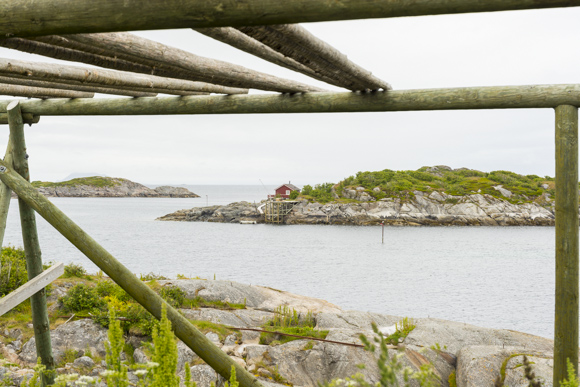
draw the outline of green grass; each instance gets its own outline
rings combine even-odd
[[[554,197],[554,178],[548,176],[542,177],[535,175],[521,175],[513,172],[500,170],[488,172],[466,169],[449,170],[442,168],[423,167],[415,171],[409,170],[396,171],[387,169],[381,171],[365,172],[359,172],[355,175],[345,178],[337,184],[326,183],[317,185],[315,187],[305,186],[299,198],[324,203],[332,201],[332,190],[342,198],[337,201],[341,202],[349,199],[342,199],[345,190],[363,187],[365,192],[377,200],[385,198],[399,198],[403,200],[414,199],[414,190],[429,194],[436,191],[455,196],[461,196],[478,193],[490,195],[494,197],[503,199],[515,204],[532,202],[539,199],[545,192]],[[492,187],[499,185],[513,193],[512,198],[507,198]],[[373,189],[377,187],[381,190],[377,192]],[[543,188],[544,183],[548,185],[547,189]],[[448,203],[455,204],[456,202],[452,200]]]
[[[314,338],[325,339],[329,331],[322,331],[314,329],[316,324],[312,312],[309,312],[304,315],[300,314],[296,310],[288,308],[287,306],[280,306],[275,311],[274,317],[266,322],[263,326],[264,330]],[[302,339],[273,333],[262,332],[260,336],[260,344],[269,345],[274,345],[283,344],[290,341]]]
[[[125,180],[116,178],[93,176],[95,177],[91,177],[77,178],[62,182],[50,182],[34,181],[31,183],[35,188],[46,187],[74,187],[86,185],[86,186],[103,187],[111,187],[116,186],[121,184],[120,181]]]

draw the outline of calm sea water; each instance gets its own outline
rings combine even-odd
[[[180,209],[245,200],[252,202],[264,199],[266,192],[263,186],[188,186],[202,198],[190,199],[103,198],[52,198],[54,203],[133,272],[140,273],[152,272],[174,277],[178,274],[230,280],[273,287],[291,292],[325,299],[344,308],[414,317],[434,317],[464,322],[487,327],[512,329],[548,337],[553,336],[554,284],[554,227],[497,227],[385,228],[385,244],[381,243],[381,227],[247,225],[186,222],[157,222],[155,218]],[[37,220],[44,260],[80,263],[92,273],[98,269],[39,216]],[[22,246],[18,217],[17,202],[13,199],[4,243]]]

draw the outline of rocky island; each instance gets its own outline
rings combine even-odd
[[[140,197],[163,198],[196,198],[200,196],[182,187],[159,186],[153,189],[127,179],[95,176],[91,177],[77,178],[61,182],[47,182],[35,181],[31,183],[42,195],[49,197]]]
[[[455,169],[446,166],[422,167],[416,171],[397,171],[361,172],[336,184],[327,183],[314,186],[305,186],[300,194],[294,194],[292,209],[284,218],[283,223],[294,224],[377,225],[381,223],[397,226],[465,226],[514,226],[523,225],[550,226],[555,224],[554,194],[554,178],[531,175],[524,176],[506,171],[482,172],[465,168]],[[263,203],[257,204],[240,202],[222,206],[200,207],[182,210],[157,218],[163,221],[200,221],[238,223],[250,222],[263,223],[265,219]]]

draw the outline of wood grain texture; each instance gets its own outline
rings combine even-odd
[[[103,34],[88,34],[68,35],[64,38],[89,46],[101,48],[120,58],[130,60],[170,71],[181,71],[190,74],[200,80],[235,87],[251,88],[265,90],[283,92],[306,92],[321,91],[322,89],[291,80],[280,78],[226,62],[199,56],[186,51],[128,33],[105,33]]]
[[[3,183],[0,183],[0,250],[3,246],[3,243],[6,227],[7,218],[9,210],[11,199],[12,190],[8,186]],[[7,148],[3,159],[8,165],[12,165],[12,150],[13,148],[12,143],[9,139],[7,146]],[[8,123],[8,118],[6,113],[6,123]]]
[[[125,0],[121,2],[114,0],[13,0],[0,2],[0,36],[24,36],[163,29],[280,24],[340,20],[481,12],[579,6],[580,0],[375,0],[294,0],[290,1],[270,0],[225,1],[221,0],[175,0],[155,1]]]
[[[2,76],[0,76],[0,84],[7,84],[25,86],[39,88],[44,88],[62,90],[70,90],[91,93],[97,93],[136,97],[155,97],[158,93],[133,91],[125,89],[117,89],[95,86],[89,86],[78,83],[76,84],[63,83],[39,80],[34,78],[17,78]],[[0,117],[0,124],[2,123],[1,116]]]
[[[157,318],[161,318],[161,308],[164,303],[167,308],[167,315],[178,338],[179,338],[217,372],[225,378],[229,379],[232,365],[236,370],[237,379],[242,387],[258,387],[262,386],[256,378],[235,362],[198,330],[181,314],[167,303],[156,293],[139,279],[91,237],[85,232],[45,197],[36,191],[32,185],[24,179],[2,160],[0,160],[0,166],[6,167],[5,171],[0,173],[0,180],[10,187],[14,192],[66,238],[138,302]]]
[[[64,274],[64,263],[57,263],[52,266],[33,279],[21,286],[4,297],[0,299],[0,317],[39,291]]]
[[[177,114],[243,114],[266,113],[312,113],[406,111],[495,109],[553,108],[560,105],[569,105],[580,106],[580,85],[563,85],[509,86],[466,88],[410,90],[396,90],[384,92],[362,93],[345,92],[337,93],[310,93],[291,95],[278,95],[264,94],[221,96],[171,97],[159,98],[74,100],[56,99],[41,101],[22,101],[23,112],[38,115],[150,115]],[[0,101],[0,110],[5,109],[8,101]]]
[[[302,73],[306,75],[330,84],[335,84],[336,80],[333,78],[329,78],[316,73],[315,71],[292,59],[278,52],[266,45],[236,29],[231,27],[217,27],[213,28],[198,28],[194,30],[202,34],[224,43],[228,44],[238,49],[285,68]]]
[[[248,26],[238,28],[241,32],[257,40],[278,52],[313,70],[322,76],[334,79],[334,84],[353,91],[376,90],[390,90],[391,86],[386,82],[376,77],[369,71],[349,60],[347,56],[332,46],[312,34],[302,26],[294,24],[287,25],[257,26]]]
[[[562,105],[555,108],[556,120],[556,176],[555,180],[556,188],[555,204],[556,226],[556,283],[554,351],[554,362],[553,385],[558,386],[567,376],[567,359],[571,362],[578,375],[579,317],[579,214],[578,202],[579,198],[578,179],[578,106]]]
[[[30,297],[36,349],[37,355],[48,371],[56,368],[52,352],[50,329],[46,300],[46,295],[44,287]],[[40,275],[43,271],[41,252],[37,230],[34,210],[19,196],[18,202],[19,206],[23,243],[25,252],[28,277],[29,281]],[[19,103],[15,101],[8,105],[7,110],[10,132],[10,141],[12,145],[12,162],[15,173],[19,174],[23,180],[28,182],[30,178],[28,164],[28,157],[25,140],[23,120]],[[54,374],[41,375],[43,385],[54,384]]]
[[[26,86],[7,84],[0,84],[0,95],[14,96],[45,99],[50,98],[93,98],[94,93],[69,90]]]
[[[30,125],[38,123],[40,120],[40,116],[36,115],[36,116],[29,113],[23,113],[22,115],[23,121],[25,124],[29,124]],[[8,117],[7,113],[0,113],[0,125],[7,125],[8,123]],[[10,161],[12,156],[11,155],[11,150],[10,153]],[[8,155],[8,148],[7,151],[6,155]]]
[[[84,67],[72,66],[65,66],[57,64],[23,61],[0,58],[0,75],[10,77],[25,78],[23,79],[33,78],[38,80],[53,81],[61,83],[78,84],[78,83],[112,88],[121,88],[140,91],[147,90],[163,90],[192,92],[241,93],[246,93],[246,90],[213,85],[203,82],[196,82],[166,78],[155,76]]]

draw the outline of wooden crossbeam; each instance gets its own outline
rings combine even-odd
[[[42,272],[42,274],[38,275],[4,297],[0,299],[0,317],[24,301],[29,298],[64,274],[64,263],[56,263],[48,269]]]
[[[125,0],[121,2],[116,0],[11,0],[0,2],[0,36],[24,36],[163,29],[259,25],[375,18],[499,11],[580,6],[580,0],[409,0],[405,1],[385,0],[294,0],[289,1],[271,0],[252,0],[224,2],[220,0],[173,0],[157,1]]]
[[[0,95],[14,96],[45,99],[50,98],[93,98],[94,93],[80,91],[35,87],[0,83]]]
[[[371,72],[350,61],[345,55],[331,45],[316,37],[303,27],[296,24],[290,25],[256,26],[247,26],[238,28],[241,32],[257,40],[278,52],[312,69],[318,74],[333,79],[331,83],[354,91],[375,90],[390,90],[391,86],[386,82],[372,75]]]
[[[186,51],[128,33],[109,33],[105,34],[88,34],[68,35],[61,37],[73,43],[73,47],[90,47],[91,52],[111,55],[124,60],[131,61],[158,69],[162,72],[181,73],[200,81],[205,81],[234,87],[249,88],[281,92],[306,92],[323,91],[322,89],[291,80],[281,78],[226,62],[196,55]],[[59,44],[65,44],[62,39]],[[75,46],[79,43],[83,46]],[[53,37],[52,41],[57,43]]]
[[[335,93],[310,93],[290,95],[255,94],[251,95],[176,97],[125,99],[51,99],[43,101],[21,101],[23,112],[39,115],[65,116],[70,115],[163,115],[186,114],[244,114],[267,113],[310,113],[408,111],[492,109],[554,108],[560,105],[580,106],[580,84],[563,85],[509,86],[464,88],[409,90],[396,90],[384,92],[362,93],[347,92]],[[5,109],[9,101],[0,101],[0,110]]]
[[[39,80],[52,81],[63,83],[88,85],[141,91],[152,90],[160,90],[194,92],[210,92],[234,94],[239,93],[248,93],[247,89],[233,88],[210,84],[203,82],[195,82],[184,80],[179,80],[148,75],[123,72],[75,66],[64,66],[57,64],[24,61],[0,58],[0,75],[27,79],[31,78]]]
[[[22,115],[24,124],[29,124],[29,125],[38,123],[40,119],[40,116],[36,115],[36,116],[29,113],[25,113],[23,114]],[[0,113],[0,125],[4,125],[8,124],[8,117],[7,113]],[[12,157],[11,154],[10,157]]]

